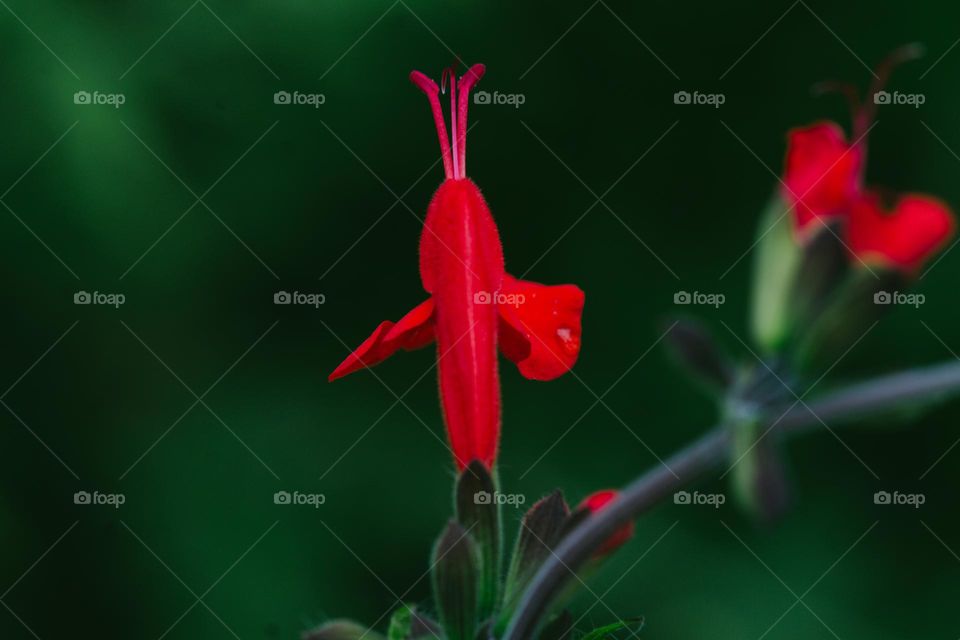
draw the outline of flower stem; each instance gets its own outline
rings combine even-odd
[[[637,478],[621,491],[619,497],[571,531],[548,557],[526,589],[502,640],[525,640],[529,638],[552,600],[574,573],[609,536],[621,526],[727,460],[731,446],[730,431],[722,424],[712,428],[704,435]],[[824,395],[809,404],[799,400],[790,410],[765,417],[766,428],[760,432],[775,430],[785,434],[794,434],[824,426],[829,422],[848,422],[869,415],[900,408],[911,403],[928,403],[960,391],[960,362],[950,362],[873,378]]]

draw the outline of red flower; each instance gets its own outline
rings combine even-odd
[[[571,369],[579,353],[584,293],[574,285],[547,286],[517,279],[506,273],[498,230],[479,188],[465,175],[468,93],[485,72],[484,65],[474,65],[458,80],[451,69],[443,74],[450,77],[452,146],[444,121],[437,84],[420,72],[412,72],[410,78],[428,97],[440,143],[446,178],[430,201],[420,242],[420,274],[424,289],[432,295],[396,323],[384,322],[330,374],[330,381],[384,360],[399,349],[412,350],[437,341],[441,402],[453,455],[460,470],[476,458],[491,469],[496,459],[500,426],[500,394],[497,361],[498,340],[505,356],[517,364],[522,375],[532,380],[550,380]]]
[[[612,534],[594,553],[594,557],[605,556],[611,553],[627,542],[633,535],[636,527],[632,521],[624,525]],[[580,509],[587,508],[592,514],[602,509],[618,495],[617,491],[608,489],[595,492],[590,495],[583,500],[578,507]]]
[[[866,159],[866,136],[884,83],[894,67],[917,54],[916,48],[908,46],[896,51],[878,68],[866,102],[860,105],[854,89],[840,85],[852,103],[855,142],[848,143],[841,127],[833,122],[822,122],[789,131],[783,182],[783,196],[793,207],[794,228],[801,243],[810,236],[811,231],[828,222],[839,222],[840,235],[851,255],[860,262],[877,261],[886,267],[906,272],[914,272],[944,244],[954,231],[955,225],[952,212],[944,203],[926,195],[908,194],[897,198],[892,211],[887,211],[877,194],[862,185]]]

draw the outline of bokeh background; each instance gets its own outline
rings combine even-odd
[[[849,123],[840,98],[811,96],[812,83],[834,78],[866,86],[871,68],[898,44],[922,42],[929,54],[897,71],[890,88],[925,95],[925,105],[884,107],[871,139],[870,182],[936,194],[960,208],[958,7],[938,2],[624,2],[241,2],[205,0],[157,3],[2,0],[0,8],[0,188],[4,315],[0,424],[0,638],[289,638],[331,616],[375,622],[397,602],[427,599],[426,565],[431,543],[449,515],[452,463],[445,449],[430,349],[397,357],[377,369],[328,386],[328,372],[383,319],[395,319],[423,297],[415,262],[421,217],[442,173],[426,101],[406,80],[413,67],[435,76],[457,57],[489,66],[481,88],[524,97],[523,105],[473,105],[468,165],[498,219],[510,271],[542,282],[576,282],[587,292],[582,355],[574,374],[550,383],[531,383],[503,365],[504,424],[500,470],[504,489],[534,499],[559,486],[573,501],[598,488],[623,484],[700,433],[715,419],[713,403],[673,369],[658,342],[678,290],[724,293],[726,305],[694,309],[732,351],[744,357],[751,246],[758,217],[776,182],[787,128],[826,117]],[[584,629],[621,613],[647,616],[646,638],[956,638],[960,539],[957,499],[957,402],[920,417],[908,428],[844,430],[843,444],[823,431],[790,444],[795,507],[776,527],[758,528],[728,504],[717,510],[666,504],[639,520],[637,536],[572,605]],[[928,303],[894,311],[836,366],[829,382],[952,358],[960,346],[956,291],[960,252],[948,253],[918,284]],[[875,506],[877,490],[922,491],[927,503],[920,509]],[[323,507],[274,505],[273,493],[283,490],[325,494]],[[325,294],[321,307],[273,305],[278,290]],[[673,104],[679,90],[724,94],[721,108]],[[79,290],[124,294],[122,307],[73,304]],[[76,491],[124,494],[122,507],[75,505]],[[274,104],[276,91],[324,94],[322,106]],[[77,91],[124,95],[122,106],[74,103]],[[717,480],[700,490],[727,491]],[[508,532],[521,514],[508,510]]]

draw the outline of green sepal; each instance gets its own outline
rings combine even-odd
[[[477,546],[469,532],[457,521],[451,520],[435,544],[432,555],[432,578],[434,598],[440,621],[448,640],[473,640],[478,624],[479,582],[479,566]]]
[[[824,224],[814,230],[803,246],[801,262],[790,292],[790,312],[793,330],[798,331],[815,321],[831,299],[838,288],[846,279],[851,271],[849,251],[841,236],[837,224]]]
[[[476,459],[464,469],[457,481],[455,503],[457,519],[462,526],[469,530],[472,538],[476,542],[480,572],[478,614],[480,620],[486,620],[494,613],[499,593],[499,577],[502,552],[500,514],[501,506],[495,498],[496,484],[485,465]]]
[[[504,589],[504,597],[496,629],[499,633],[505,628],[527,585],[543,562],[549,555],[566,531],[570,510],[560,491],[555,491],[533,505],[523,517],[512,555]]]
[[[791,303],[792,289],[801,265],[803,252],[794,235],[792,217],[789,206],[779,194],[773,197],[761,219],[754,260],[751,311],[751,330],[754,341],[769,353],[779,352],[789,337],[791,326]]]
[[[879,267],[853,269],[816,319],[798,335],[797,345],[794,351],[793,360],[799,371],[815,371],[833,366],[838,358],[854,345],[891,306],[886,304],[878,304],[876,296],[895,293],[908,283],[902,274]]]
[[[384,635],[370,630],[366,627],[350,620],[342,619],[337,619],[325,623],[311,630],[304,632],[301,636],[301,640],[362,640],[385,640]]]

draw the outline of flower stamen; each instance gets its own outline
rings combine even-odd
[[[477,64],[469,68],[465,74],[458,79],[454,67],[446,68],[442,73],[440,86],[420,71],[412,71],[409,79],[427,95],[440,141],[446,179],[461,179],[466,177],[466,146],[467,116],[470,92],[485,73],[485,65]],[[448,80],[450,85],[450,138],[448,139],[446,125],[439,99],[439,93],[445,93]]]
[[[439,98],[440,89],[434,81],[419,71],[412,71],[409,78],[416,86],[422,90],[427,97],[429,102],[440,144],[445,176],[448,180],[454,176],[451,148]]]

